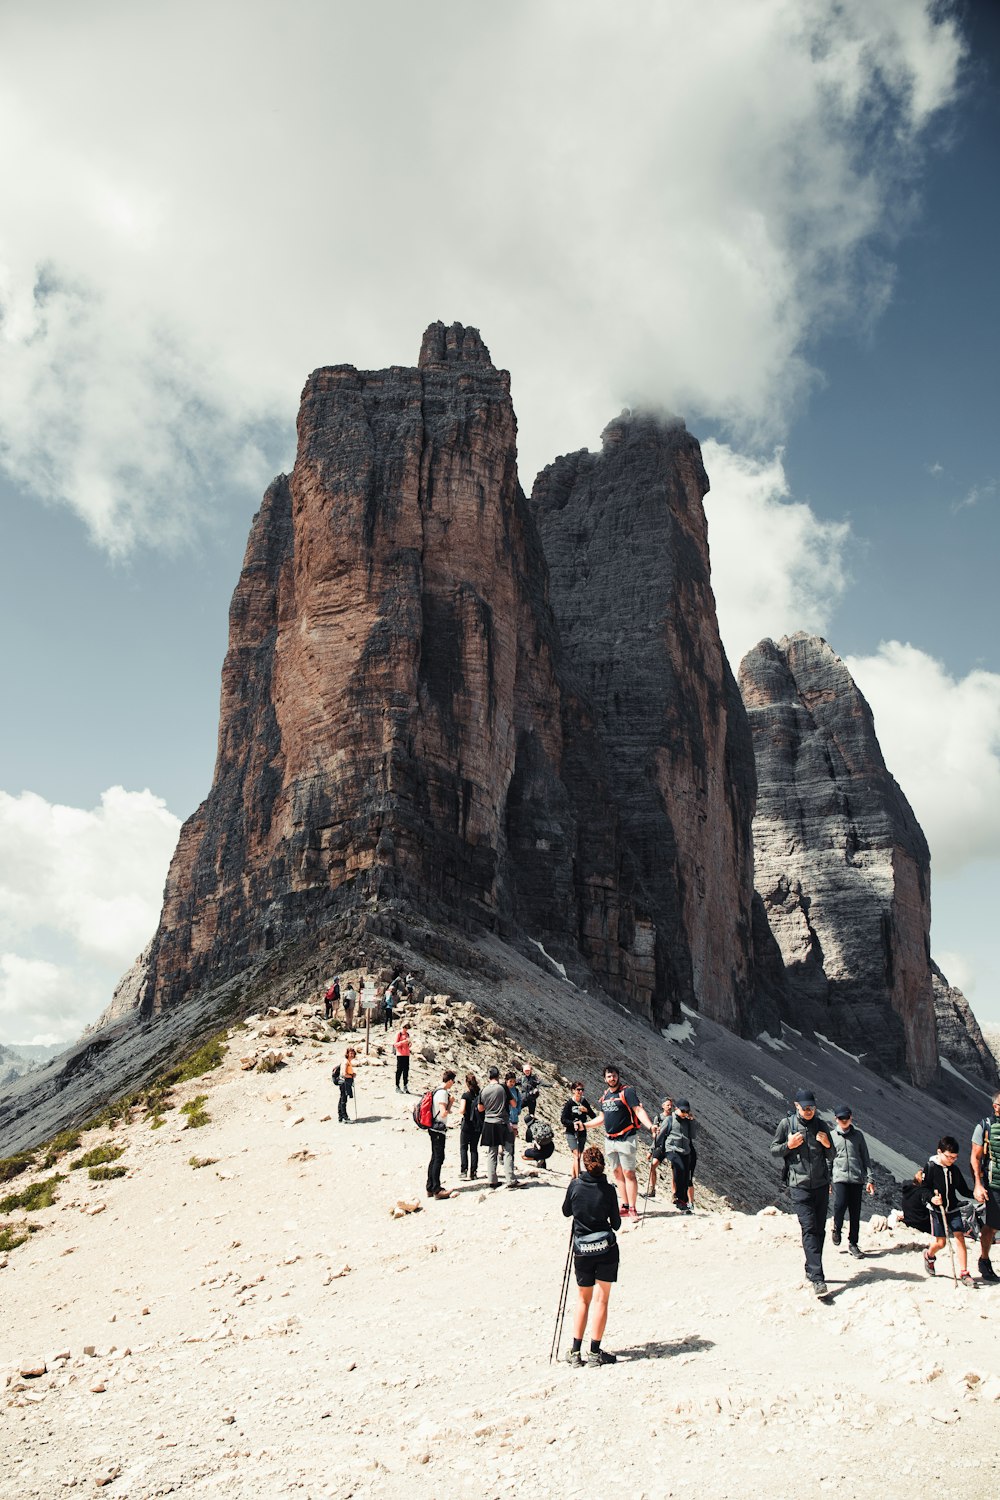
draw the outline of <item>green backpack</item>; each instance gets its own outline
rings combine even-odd
[[[988,1184],[991,1189],[1000,1190],[1000,1118],[995,1116],[991,1119],[985,1117],[981,1123],[983,1138],[983,1155],[982,1174],[984,1182]]]

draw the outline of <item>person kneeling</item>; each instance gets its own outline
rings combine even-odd
[[[614,1231],[621,1227],[621,1215],[615,1188],[606,1180],[604,1155],[597,1146],[589,1146],[582,1154],[582,1175],[570,1181],[562,1208],[563,1215],[573,1219],[573,1260],[579,1296],[573,1319],[573,1340],[565,1358],[575,1367],[583,1366],[582,1346],[592,1302],[594,1306],[590,1347],[586,1362],[590,1368],[615,1363],[617,1358],[600,1348],[606,1325],[611,1285],[618,1279],[619,1251]]]

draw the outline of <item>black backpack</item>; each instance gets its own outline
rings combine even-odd
[[[341,1065],[338,1063],[332,1070],[331,1078],[334,1085],[339,1085],[341,1081]]]

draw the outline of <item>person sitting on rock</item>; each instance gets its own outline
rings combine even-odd
[[[972,1198],[972,1192],[957,1165],[959,1146],[955,1137],[945,1136],[939,1140],[937,1153],[927,1164],[921,1193],[929,1211],[933,1239],[923,1255],[925,1268],[932,1277],[936,1270],[936,1255],[952,1238],[956,1247],[959,1268],[958,1281],[971,1284],[972,1279],[968,1271],[964,1221],[959,1202],[960,1198]]]

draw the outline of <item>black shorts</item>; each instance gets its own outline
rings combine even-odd
[[[1000,1189],[988,1187],[987,1194],[985,1224],[995,1230],[1000,1230]]]
[[[941,1209],[933,1205],[929,1205],[929,1213],[931,1225],[931,1232],[935,1238],[943,1239],[947,1237],[944,1225],[944,1216]],[[947,1214],[949,1234],[965,1234],[965,1225],[961,1211],[957,1209],[951,1209]]]
[[[619,1258],[619,1248],[616,1243],[608,1254],[599,1257],[581,1256],[574,1255],[574,1266],[577,1285],[581,1287],[593,1287],[597,1281],[612,1283],[617,1281]]]

